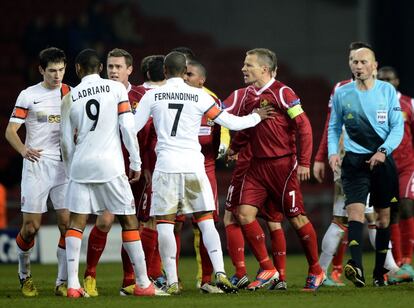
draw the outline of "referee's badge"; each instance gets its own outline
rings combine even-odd
[[[384,124],[388,119],[387,115],[387,111],[385,110],[377,110],[376,115],[376,117],[378,124]]]

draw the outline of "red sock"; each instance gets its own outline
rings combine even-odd
[[[414,232],[414,217],[411,217],[407,219],[400,219],[399,225],[400,227],[402,241],[401,245],[402,255],[402,262],[404,263],[411,264],[412,256],[413,252]]]
[[[87,259],[86,261],[87,263],[85,272],[84,277],[91,276],[96,278],[96,267],[102,254],[105,247],[108,233],[100,230],[95,225],[91,231],[88,240]]]
[[[346,231],[334,257],[332,261],[333,268],[341,273],[342,273],[342,266],[344,257],[347,247],[348,243],[347,236],[347,231]]]
[[[200,235],[200,242],[199,246],[200,252],[201,261],[202,269],[202,279],[201,286],[205,283],[210,283],[211,281],[211,276],[213,272],[213,267],[210,258],[202,240],[202,238]]]
[[[161,260],[158,248],[158,243],[157,241],[154,252],[151,262],[151,263],[148,267],[148,274],[151,278],[155,279],[161,276],[162,276],[162,271]]]
[[[265,236],[263,230],[257,220],[255,220],[248,224],[241,226],[245,237],[252,251],[260,265],[261,269],[266,270],[270,270],[275,269],[268,255],[265,240]]]
[[[390,225],[391,229],[391,235],[392,251],[394,259],[398,266],[401,266],[402,261],[401,242],[401,235],[399,225],[397,222],[396,224],[392,224]]]
[[[306,256],[309,266],[309,273],[314,274],[319,274],[323,271],[319,264],[318,259],[318,250],[317,237],[314,229],[312,224],[309,222],[300,228],[296,232],[300,239],[302,245],[305,252]]]
[[[286,268],[286,241],[283,229],[278,229],[271,232],[270,231],[271,238],[272,250],[273,262],[275,266],[279,273],[279,279],[282,280],[286,280],[285,274]]]
[[[177,248],[176,259],[177,275],[178,273],[178,264],[180,256],[181,246],[181,232],[177,233],[174,233],[176,241]]]
[[[235,275],[239,278],[242,278],[247,273],[246,269],[245,260],[244,248],[245,244],[243,235],[241,227],[237,224],[231,224],[225,227],[225,231],[226,229],[227,249],[228,253],[231,259],[236,271]]]
[[[143,249],[145,254],[146,264],[147,268],[149,268],[154,254],[155,248],[157,245],[157,235],[158,237],[157,231],[149,228],[144,227],[142,230],[141,234],[141,238]]]
[[[122,286],[124,287],[135,284],[135,276],[133,267],[128,254],[122,245],[121,251],[121,255],[123,267],[123,284]]]

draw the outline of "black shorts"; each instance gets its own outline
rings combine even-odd
[[[391,155],[387,156],[385,162],[376,166],[371,170],[367,162],[374,154],[358,154],[350,152],[346,152],[345,156],[342,163],[342,173],[341,177],[345,196],[345,206],[352,203],[359,203],[366,204],[368,195],[370,192],[369,205],[378,208],[386,208],[393,205],[397,205],[399,192],[398,185],[398,177],[395,164]]]

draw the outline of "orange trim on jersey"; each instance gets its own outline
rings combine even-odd
[[[13,112],[12,117],[23,119],[27,119],[26,118],[28,114],[28,109],[26,108],[16,106]]]
[[[66,249],[65,241],[65,237],[64,236],[60,236],[59,243],[58,242],[58,247],[63,248],[61,249]]]
[[[332,223],[336,224],[339,228],[346,232],[348,229],[348,227],[347,226],[342,224],[335,221],[332,221]]]
[[[82,239],[83,232],[79,230],[73,229],[68,229],[66,232],[65,237],[75,237],[81,239]]]
[[[62,98],[67,94],[70,92],[70,87],[67,85],[62,83],[60,93],[61,91],[61,98]]]
[[[30,249],[34,246],[34,239],[30,242],[29,243],[25,241],[22,237],[20,231],[16,238],[16,242],[18,246],[22,251],[26,251]]]
[[[125,242],[130,242],[137,241],[141,240],[139,231],[137,230],[125,230],[123,231],[122,232],[122,241]]]
[[[217,118],[222,112],[216,105],[217,104],[213,104],[204,114],[209,118],[213,120]]]
[[[173,224],[174,226],[175,222],[174,221],[166,220],[156,220],[156,223],[159,224],[164,223]]]
[[[118,115],[128,112],[132,111],[131,110],[131,107],[129,101],[123,101],[125,102],[120,102],[118,105]]]
[[[210,213],[208,214],[207,214],[203,216],[196,220],[196,223],[200,223],[201,222],[209,219],[213,219],[213,215],[214,214]]]

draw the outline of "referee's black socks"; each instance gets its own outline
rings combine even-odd
[[[356,221],[349,221],[348,226],[348,244],[350,251],[352,260],[354,261],[359,268],[363,271],[362,260],[362,240],[363,230],[364,224],[360,222]]]
[[[376,251],[375,265],[374,274],[374,278],[376,277],[380,277],[387,272],[384,268],[384,265],[386,257],[388,250],[390,238],[390,228],[389,226],[385,228],[377,228],[375,243]]]

